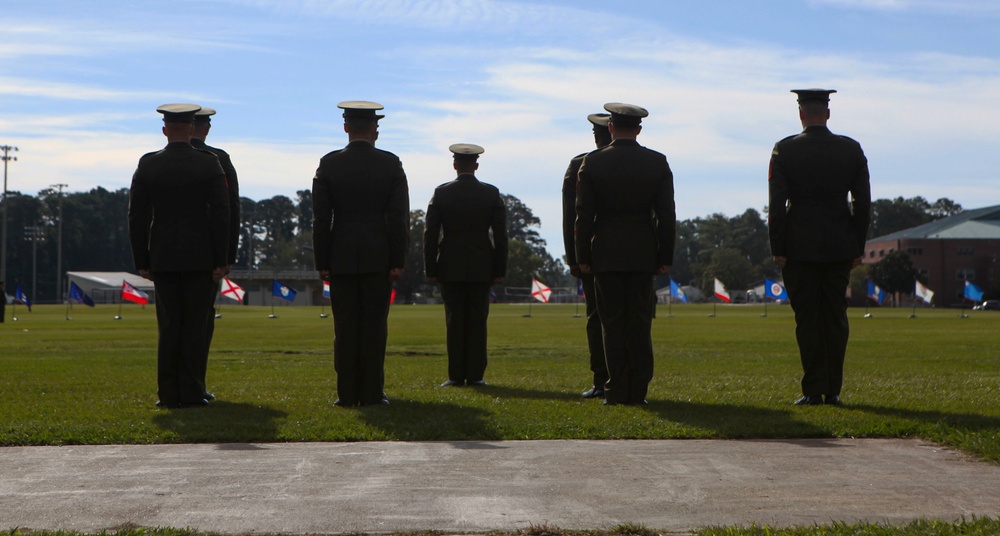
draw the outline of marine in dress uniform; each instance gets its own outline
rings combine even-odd
[[[173,104],[160,106],[157,111],[163,114],[163,132],[169,141],[164,149],[143,155],[132,178],[128,213],[129,235],[134,263],[142,276],[154,282],[158,332],[158,406],[170,408],[208,405],[200,364],[206,346],[207,318],[211,313],[214,289],[225,272],[228,243],[229,202],[224,173],[217,157],[210,152],[196,149],[189,143],[194,114],[201,107],[188,104]]]
[[[232,266],[235,262],[239,241],[241,217],[241,208],[238,179],[236,171],[229,154],[225,151],[216,147],[208,146],[205,142],[211,127],[211,117],[217,113],[215,109],[203,107],[194,115],[194,126],[191,141],[192,146],[197,149],[209,151],[217,156],[225,174],[229,199],[230,214],[228,227],[228,243],[226,275],[230,273]],[[200,364],[202,381],[206,384],[207,361],[214,333],[215,317],[214,307],[208,317],[205,353]],[[203,397],[211,402],[216,397],[206,390]],[[213,290],[211,296],[214,303],[218,290],[218,285]]]
[[[337,378],[338,405],[347,406],[390,403],[384,392],[384,365],[391,284],[402,275],[408,245],[409,207],[407,179],[398,156],[373,146],[378,137],[378,120],[385,116],[375,113],[384,106],[368,101],[345,101],[337,106],[343,110],[344,128],[350,140],[345,148],[331,152],[322,158],[313,180],[313,242],[316,268],[324,280],[329,280],[335,333],[334,361]]]
[[[664,155],[639,145],[636,138],[641,130],[641,119],[649,114],[644,108],[628,104],[610,103],[604,106],[611,115],[609,127],[612,137],[611,144],[586,155],[580,169],[576,207],[576,251],[581,273],[594,273],[598,312],[603,330],[605,354],[609,377],[605,385],[605,404],[644,404],[649,382],[653,375],[653,354],[651,340],[652,311],[650,305],[654,274],[666,274],[672,261],[675,240],[676,222],[672,173]]]
[[[575,238],[576,203],[578,172],[587,153],[582,153],[572,159],[565,173],[562,188],[563,212],[563,234],[566,260],[572,275],[582,281],[586,307],[586,331],[588,343],[590,368],[593,376],[591,388],[583,392],[583,398],[603,398],[605,384],[608,379],[607,366],[604,353],[602,330],[596,300],[593,274],[583,274],[576,259]],[[598,149],[607,146],[611,141],[611,135],[608,129],[610,114],[604,113],[588,114],[588,121],[592,124],[595,143]]]
[[[774,261],[780,267],[796,321],[796,336],[804,372],[801,382],[803,396],[794,403],[799,405],[840,404],[845,354],[849,336],[846,293],[852,267],[860,265],[870,218],[870,182],[867,160],[859,143],[847,137],[834,134],[827,128],[829,95],[836,90],[808,89],[791,91],[797,93],[802,132],[779,141],[772,151],[769,170],[769,239]]]
[[[458,174],[456,179],[436,188],[427,210],[423,241],[425,273],[429,281],[439,283],[445,307],[448,357],[448,379],[442,386],[487,385],[483,378],[487,363],[487,320],[489,312],[490,287],[504,281],[507,260],[506,209],[498,189],[492,185],[480,182],[475,175],[483,148],[472,144],[456,144],[449,147],[454,156],[454,167]]]

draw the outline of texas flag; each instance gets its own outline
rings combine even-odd
[[[714,281],[714,293],[715,297],[727,303],[731,303],[731,299],[729,294],[722,282],[716,278]]]
[[[531,296],[540,302],[547,303],[552,292],[550,288],[533,278],[531,290]]]
[[[149,303],[149,296],[126,281],[123,280],[122,294],[121,298],[139,304],[145,304]]]
[[[243,301],[245,294],[245,290],[227,278],[223,278],[221,288],[221,296],[240,302]]]

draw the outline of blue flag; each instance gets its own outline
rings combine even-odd
[[[869,279],[867,282],[867,297],[873,300],[878,304],[881,305],[884,301],[886,297],[886,292],[874,283],[874,281]]]
[[[582,279],[578,279],[577,282],[577,292],[578,296],[585,297],[585,294],[582,283]]]
[[[765,296],[778,300],[788,300],[788,295],[786,290],[781,283],[776,282],[766,278],[764,283],[765,289]]]
[[[31,302],[26,295],[18,283],[15,290],[15,300],[19,301],[23,304],[28,308],[29,312],[31,311]]]
[[[684,303],[689,303],[686,295],[680,286],[671,278],[670,281],[670,293],[671,297],[676,298]]]
[[[968,281],[965,281],[964,296],[966,298],[977,302],[982,300],[983,295],[983,291],[976,285]]]
[[[297,292],[296,290],[274,279],[272,293],[273,296],[291,302],[295,299]]]
[[[69,299],[76,302],[81,303],[90,307],[94,307],[94,303],[90,297],[85,294],[82,290],[75,282],[71,282],[69,293]]]

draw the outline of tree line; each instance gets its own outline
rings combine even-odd
[[[99,187],[86,192],[61,193],[48,188],[33,196],[10,191],[6,200],[8,213],[7,289],[10,294],[19,282],[32,300],[39,303],[60,301],[56,268],[59,209],[62,205],[62,270],[67,271],[134,271],[127,232],[128,188],[109,191]],[[730,289],[745,289],[767,277],[775,278],[781,275],[771,261],[765,216],[752,207],[735,217],[718,214],[678,221],[674,263],[668,276],[681,284],[697,286],[711,295],[713,279],[718,278]],[[282,195],[256,201],[245,197],[241,199],[242,230],[236,265],[236,270],[313,270],[312,235],[312,191],[300,189],[293,198]],[[539,234],[541,220],[518,198],[505,194],[509,256],[505,288],[527,289],[535,277],[551,287],[576,287],[563,260],[562,243],[550,247]],[[869,238],[880,236],[961,212],[961,206],[945,197],[932,203],[921,197],[906,198],[874,200]],[[410,250],[403,278],[397,284],[397,299],[416,302],[434,295],[435,288],[424,281],[422,249],[424,210],[410,211]],[[668,284],[667,276],[657,282],[657,289]]]

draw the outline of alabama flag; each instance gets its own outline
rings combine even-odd
[[[126,281],[123,280],[123,283],[121,296],[123,300],[127,300],[139,304],[147,304],[149,301],[149,296]]]
[[[223,278],[221,288],[221,296],[240,302],[242,302],[245,294],[245,290],[227,278]]]
[[[731,299],[728,292],[721,281],[716,278],[714,281],[714,293],[715,297],[727,303],[731,303]]]
[[[540,302],[547,303],[552,292],[550,288],[535,279],[532,280],[531,295],[532,297]]]

